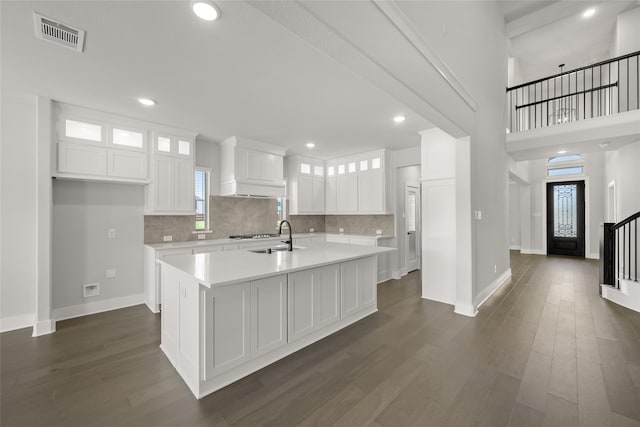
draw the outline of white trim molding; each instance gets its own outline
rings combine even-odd
[[[481,302],[476,304],[476,313],[479,308],[499,289],[506,283],[508,282],[512,275],[511,268],[508,268],[497,278],[488,286],[481,292],[480,292],[476,298],[476,301],[480,300]]]
[[[396,28],[430,65],[434,67],[446,82],[474,112],[478,109],[478,104],[446,63],[425,40],[413,23],[407,17],[395,1],[382,0],[373,0],[373,2],[378,8]]]
[[[55,320],[44,320],[46,321],[41,321],[34,324],[33,327],[32,337],[36,337],[53,333],[56,331],[56,324]]]
[[[31,327],[34,325],[35,313],[20,315],[0,319],[0,333]]]
[[[56,320],[63,320],[118,309],[145,303],[144,294],[141,293],[127,296],[114,298],[78,305],[54,309],[51,316]]]
[[[469,317],[474,317],[476,316],[478,312],[473,305],[468,304],[456,303],[454,309],[454,313],[462,315]]]
[[[522,254],[543,255],[546,255],[546,250],[542,249],[533,249],[521,248],[521,250],[520,250]]]

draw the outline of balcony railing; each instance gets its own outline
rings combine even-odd
[[[507,88],[508,118],[509,132],[519,132],[614,114],[640,109],[640,51],[565,72],[542,79]]]
[[[637,213],[616,224],[610,223],[604,223],[602,227],[600,260],[601,266],[600,271],[601,283],[618,288],[620,279],[631,281],[639,281],[640,277],[638,269],[639,260],[638,249],[638,224],[640,221],[640,212]]]

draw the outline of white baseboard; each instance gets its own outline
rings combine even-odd
[[[593,253],[586,255],[586,258],[591,259],[599,260],[600,258],[599,253],[593,254]]]
[[[144,293],[126,296],[114,298],[78,305],[54,309],[52,313],[53,320],[63,320],[108,311],[145,303]]]
[[[510,245],[509,249],[512,250],[521,250],[521,246],[519,245]]]
[[[479,294],[476,299],[482,301],[476,305],[476,312],[491,296],[511,278],[511,268],[509,268],[505,271],[496,279]]]
[[[11,331],[24,328],[31,327],[34,325],[35,318],[35,314],[28,314],[24,315],[20,315],[0,319],[0,333],[5,332]]]
[[[531,249],[521,248],[521,253],[524,254],[544,255],[546,255],[546,250],[538,249]]]
[[[478,312],[473,306],[474,305],[455,303],[454,313],[462,315],[469,317],[474,317],[476,316]]]
[[[401,270],[393,270],[392,274],[392,278],[397,280],[401,279],[402,275],[400,271]]]
[[[47,320],[45,321],[41,321],[34,324],[33,327],[32,337],[36,337],[53,333],[56,331],[56,324],[55,320]]]

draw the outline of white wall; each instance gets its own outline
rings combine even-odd
[[[112,308],[141,302],[143,290],[144,186],[118,184],[55,180],[53,186],[53,254],[53,318],[59,319],[95,311],[90,308],[79,306],[116,299]],[[100,282],[101,295],[83,299],[82,284]],[[116,269],[116,278],[105,278],[105,269]],[[116,230],[116,238],[107,238],[110,227]]]
[[[599,224],[605,220],[605,214],[604,157],[602,152],[584,153],[585,197],[586,208],[585,215],[585,257],[599,258]],[[528,231],[530,231],[531,241],[529,249],[523,247],[523,251],[540,254],[546,254],[546,183],[548,182],[546,174],[546,159],[528,161],[530,185],[530,229],[521,231],[523,235]],[[571,176],[565,178],[557,178],[567,180],[579,180],[584,178]]]
[[[619,56],[635,52],[640,51],[640,7],[636,7],[636,8],[618,15],[615,38],[616,45],[614,49],[615,56]]]
[[[605,175],[603,184],[605,196],[606,202],[606,191],[610,182],[615,181],[616,201],[617,221],[620,221],[637,212],[640,211],[640,188],[639,190],[640,179],[640,140],[632,144],[626,145],[615,151],[610,151],[605,154]]]
[[[35,311],[36,270],[35,266],[35,228],[36,220],[35,213],[36,103],[35,96],[26,95],[18,96],[8,93],[7,87],[10,83],[3,78],[1,89],[1,144],[0,183],[1,211],[0,246],[0,331],[30,326],[33,322]],[[6,65],[4,60],[2,66],[2,75]]]
[[[510,249],[521,249],[521,215],[520,184],[510,180],[509,187],[509,225]]]
[[[207,141],[196,137],[196,166],[205,167],[212,169],[210,188],[211,195],[220,195],[220,147],[218,143]]]

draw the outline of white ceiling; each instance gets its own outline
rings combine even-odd
[[[2,1],[2,97],[24,93],[43,95],[61,101],[199,132],[204,140],[217,141],[236,135],[288,147],[292,151],[322,158],[329,158],[381,147],[401,148],[419,145],[418,131],[433,127],[430,123],[390,96],[330,58],[244,2],[219,2],[223,18],[213,23],[199,20],[194,16],[186,1],[57,2]],[[87,31],[84,53],[80,54],[34,37],[33,11]],[[136,101],[137,96],[147,96],[159,101],[154,108],[141,107]],[[399,113],[406,114],[407,120],[401,125],[393,124],[392,117]],[[318,147],[311,152],[303,146],[313,140]]]
[[[579,0],[569,1],[526,1],[513,0],[499,2],[505,18],[507,34],[510,39],[510,55],[518,59],[523,74],[517,83],[534,80],[555,74],[559,72],[558,64],[565,64],[564,71],[580,67],[612,57],[614,45],[615,29],[617,15],[638,6],[638,0],[612,0],[596,2]],[[593,6],[596,10],[595,15],[588,19],[582,18],[582,12]]]

